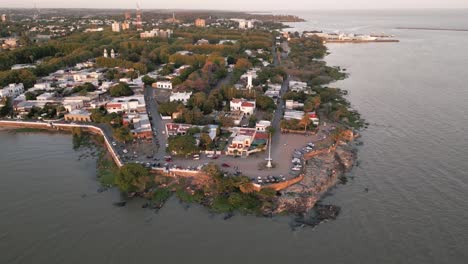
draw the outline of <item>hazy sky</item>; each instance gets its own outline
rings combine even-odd
[[[168,9],[172,8],[203,9],[215,9],[256,10],[303,10],[326,9],[366,9],[389,8],[468,8],[468,0],[281,0],[199,0],[172,0],[168,1],[154,0],[141,0],[141,4],[142,8],[157,8]],[[137,0],[4,0],[0,0],[0,7],[33,7],[34,1],[36,1],[39,8],[57,7],[66,8],[85,8],[135,8]]]

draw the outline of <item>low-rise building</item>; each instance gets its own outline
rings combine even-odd
[[[251,146],[255,139],[256,133],[257,133],[256,129],[248,128],[233,128],[232,140],[231,141],[227,148],[227,155],[236,156],[248,156],[249,154],[249,150]]]
[[[197,19],[196,19],[194,24],[195,24],[196,27],[206,27],[206,20],[204,19],[199,18]]]
[[[286,100],[285,103],[285,108],[289,110],[298,109],[300,109],[304,107],[304,103],[302,103],[292,100]]]
[[[181,102],[184,104],[186,104],[190,98],[192,94],[192,92],[172,92],[170,96],[170,102]]]
[[[44,93],[36,97],[36,100],[39,101],[48,101],[53,99],[54,97],[54,93]]]
[[[15,98],[21,94],[24,93],[24,85],[21,83],[17,84],[10,84],[2,89],[0,91],[0,98],[3,97],[8,97]]]
[[[172,82],[170,81],[159,81],[152,84],[152,86],[153,88],[166,89],[172,90],[173,86],[172,88]]]
[[[66,121],[79,122],[91,122],[91,113],[85,110],[74,110],[64,116],[64,117]]]
[[[209,40],[205,39],[201,39],[197,41],[196,44],[197,45],[206,45],[210,44]]]
[[[192,125],[186,124],[167,123],[165,127],[167,136],[181,136],[186,135],[188,130],[192,127]]]
[[[266,120],[261,120],[256,123],[256,130],[260,132],[266,132],[269,127],[271,127],[271,122]]]
[[[131,124],[133,125],[133,129],[131,131],[133,135],[137,138],[143,138],[148,139],[153,137],[152,132],[151,123],[148,114],[144,113],[136,113],[134,114],[128,114],[124,117],[124,121],[123,119],[124,124]]]
[[[289,90],[295,92],[305,92],[308,87],[308,86],[306,82],[294,81],[290,81],[289,84]]]
[[[164,38],[171,38],[173,31],[169,29],[165,30],[159,29],[153,29],[153,30],[140,33],[140,38],[144,39],[147,38],[153,38],[157,37]]]
[[[245,99],[232,99],[230,102],[230,110],[233,111],[240,111],[247,115],[253,115],[255,111],[256,106],[256,102],[254,101],[249,101]]]
[[[113,100],[106,104],[106,108],[109,113],[115,113],[124,112],[128,113],[133,112],[145,113],[146,111],[146,105],[145,100],[143,95],[138,95],[134,96],[124,97],[114,98]]]

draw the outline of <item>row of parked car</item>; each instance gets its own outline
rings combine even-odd
[[[306,145],[306,146],[299,150],[295,150],[295,152],[293,154],[291,162],[291,172],[293,175],[297,175],[298,174],[302,171],[303,167],[303,155],[312,151],[312,149],[313,151],[315,146],[314,143],[311,142]]]
[[[258,184],[262,185],[265,184],[276,183],[286,181],[286,177],[282,175],[278,175],[280,176],[270,176],[262,177],[260,176],[253,180],[254,181]]]

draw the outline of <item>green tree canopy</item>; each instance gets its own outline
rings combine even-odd
[[[134,93],[128,84],[121,82],[119,84],[110,88],[110,95],[113,97],[130,96],[134,94]]]
[[[148,169],[139,164],[131,164],[126,164],[121,168],[116,176],[115,181],[116,184],[122,192],[127,192],[140,191],[145,189],[147,181],[148,183],[150,174]]]

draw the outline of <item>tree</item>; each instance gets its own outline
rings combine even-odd
[[[178,109],[179,103],[175,102],[164,102],[166,103],[161,103],[159,106],[159,112],[163,115],[169,116],[178,111]]]
[[[206,94],[202,92],[198,92],[191,96],[191,97],[188,102],[188,105],[191,107],[197,107],[201,109],[206,100]]]
[[[243,58],[239,58],[241,59],[238,59],[235,65],[235,69],[239,71],[247,71],[250,67],[251,69],[252,65],[249,60]]]
[[[263,96],[258,96],[256,99],[256,105],[259,109],[266,110],[272,110],[276,108],[276,106],[272,98],[262,95]]]
[[[309,116],[306,112],[303,117],[300,121],[299,124],[302,126],[304,126],[304,131],[307,131],[307,127],[311,124],[311,121]]]
[[[199,150],[196,144],[195,138],[189,135],[185,135],[187,136],[177,136],[169,138],[169,145],[168,150],[172,153],[176,155],[191,155],[199,152]]]
[[[212,140],[209,135],[210,134],[204,133],[203,132],[200,136],[200,148],[204,150],[209,150],[213,149],[214,145]]]
[[[256,126],[257,118],[256,119],[255,115],[251,115],[253,116],[250,116],[249,121],[249,127],[254,128]]]
[[[128,84],[121,82],[119,84],[110,88],[110,94],[112,97],[129,96],[134,94],[134,93]]]
[[[155,79],[148,76],[149,75],[144,75],[146,76],[142,77],[142,81],[143,81],[145,85],[150,86],[155,82],[157,81]]]
[[[31,100],[36,100],[37,96],[33,93],[31,92],[26,92],[25,95],[26,100],[30,101]]]
[[[120,142],[128,142],[132,140],[133,140],[133,136],[131,133],[129,128],[125,127],[119,127],[121,128],[117,128],[113,129],[113,134],[114,138]]]
[[[222,126],[225,127],[231,127],[235,125],[234,122],[234,121],[231,117],[227,117],[223,116],[221,118],[220,116],[220,121]]]
[[[119,188],[123,192],[127,192],[125,193],[136,191],[141,191],[146,188],[146,184],[150,179],[150,175],[149,170],[142,166],[143,165],[138,164],[130,163],[132,164],[127,164],[122,167],[117,174],[115,179],[115,183]]]

